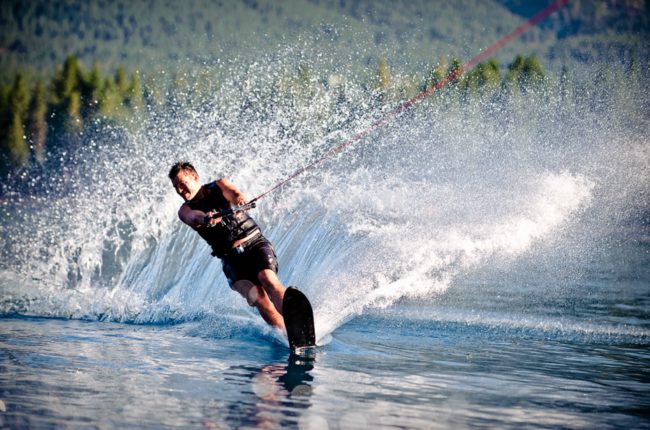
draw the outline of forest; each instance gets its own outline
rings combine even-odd
[[[394,108],[445,79],[445,85],[432,91],[422,104],[466,105],[479,101],[487,110],[492,106],[507,107],[511,102],[571,104],[579,98],[583,107],[588,106],[605,114],[612,103],[623,103],[643,115],[650,107],[636,97],[650,80],[650,70],[645,63],[633,57],[623,64],[600,66],[594,73],[582,76],[565,66],[558,73],[548,72],[535,55],[518,55],[505,65],[492,58],[465,72],[460,59],[441,56],[423,76],[400,73],[382,56],[369,66],[367,74],[347,76],[320,71],[306,64],[283,66],[269,75],[260,76],[260,69],[234,70],[226,83],[221,76],[211,75],[208,68],[201,68],[194,72],[173,71],[154,74],[128,70],[121,65],[110,73],[104,73],[96,62],[89,69],[74,55],[69,55],[48,79],[18,72],[5,83],[0,83],[0,174],[2,178],[1,198],[9,185],[15,190],[49,172],[65,170],[80,150],[94,144],[99,136],[114,146],[126,134],[154,124],[164,124],[195,111],[211,110],[219,115],[238,115],[259,123],[270,121],[280,112],[285,112],[283,122],[296,120],[304,110],[316,103],[327,118],[342,118],[336,112],[347,111],[343,118],[319,125],[325,133],[353,127],[360,103],[365,105],[365,114],[376,115]],[[283,138],[294,138],[291,125],[279,124]],[[223,86],[231,89],[229,93],[220,92]],[[318,134],[300,138],[319,139]]]
[[[197,106],[210,98],[209,88],[201,88],[185,76],[178,74],[167,80],[148,79],[143,85],[141,73],[135,72],[128,73],[122,65],[112,74],[103,76],[97,63],[87,70],[75,55],[70,55],[49,81],[38,79],[33,83],[21,73],[17,73],[11,82],[0,86],[0,169],[4,177],[31,166],[42,164],[48,159],[72,152],[82,140],[81,136],[91,128],[109,124],[128,127],[138,123],[153,113],[184,105],[188,107]],[[450,62],[443,58],[426,76],[419,79],[406,79],[392,75],[388,61],[381,56],[377,62],[376,72],[372,81],[363,83],[369,97],[376,97],[384,103],[396,103],[434,85],[449,74],[458,75],[450,84],[458,89],[465,98],[478,94],[493,93],[515,88],[519,93],[543,85],[546,73],[536,57],[518,55],[502,75],[498,62],[494,59],[480,64],[467,74],[457,73],[462,64],[456,58]],[[328,81],[304,78],[311,73],[304,65],[295,70],[297,77],[307,79],[310,86],[328,86]],[[297,92],[285,85],[282,89],[293,97],[310,97],[310,92]],[[291,81],[294,85],[301,85],[298,80]]]

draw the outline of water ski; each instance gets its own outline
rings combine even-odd
[[[295,287],[290,287],[286,289],[283,300],[283,316],[288,337],[290,348],[294,352],[302,348],[315,346],[315,333],[312,307],[309,301],[305,295]]]

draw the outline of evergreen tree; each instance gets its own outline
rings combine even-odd
[[[11,90],[11,86],[7,84],[3,85],[0,85],[0,173],[3,174],[11,168],[11,164],[9,156],[9,152],[7,144],[8,140],[8,133],[12,121],[12,117],[9,106],[9,101]]]
[[[126,105],[131,108],[134,112],[138,113],[142,113],[144,109],[144,101],[142,88],[140,78],[138,73],[132,73],[130,81],[126,99],[125,100]]]
[[[447,71],[447,76],[449,76],[449,86],[455,86],[461,80],[461,76],[463,72],[462,65],[461,61],[457,58],[454,58],[451,63]]]
[[[127,110],[130,97],[130,83],[125,70],[124,66],[119,66],[115,74],[112,86],[108,84],[109,80],[106,80],[106,90],[105,97],[108,97],[107,103],[107,107],[111,107],[111,112],[106,112],[106,116],[118,121],[125,121],[130,117],[130,113]]]
[[[126,72],[123,66],[119,66],[115,74],[115,82],[117,89],[122,96],[126,98],[129,88],[129,83]]]
[[[70,134],[75,134],[80,132],[83,128],[83,122],[81,116],[81,96],[79,91],[73,91],[67,99],[66,108],[65,115],[66,113],[65,131]]]
[[[517,55],[515,59],[508,69],[505,79],[505,85],[512,90],[517,89],[521,92],[525,93],[530,90],[536,90],[541,88],[545,77],[544,71],[536,57],[532,55],[526,58],[521,55]]]
[[[4,84],[0,84],[0,113],[4,112],[8,107],[9,101],[9,95],[11,91],[11,89],[10,85]]]
[[[462,72],[463,74],[462,64],[459,59],[455,58],[451,61],[445,76],[449,79],[442,94],[445,98],[447,103],[451,102],[455,103],[461,101],[463,96],[462,85]]]
[[[84,120],[88,121],[93,119],[98,112],[101,94],[102,80],[98,64],[96,62],[89,73],[82,79],[80,91],[81,95],[81,115]]]
[[[540,63],[535,55],[532,55],[525,59],[524,66],[524,75],[526,80],[525,85],[528,87],[537,89],[541,88],[542,85],[545,78],[545,73]]]
[[[439,82],[445,78],[447,72],[448,66],[448,60],[446,56],[441,56],[439,60],[437,65],[431,68],[425,79],[424,84],[422,90],[430,90],[436,86]],[[442,88],[441,88],[433,94],[436,99],[441,99],[443,93],[441,92]]]
[[[8,99],[8,113],[11,118],[8,125],[7,136],[3,146],[3,160],[6,168],[19,168],[27,164],[29,153],[29,148],[25,139],[24,120],[29,101],[29,96],[27,92],[25,81],[22,74],[18,73],[11,88]]]
[[[479,86],[484,87],[490,90],[498,89],[501,83],[501,77],[499,64],[495,58],[491,58],[487,63],[482,63],[480,71],[479,82]]]
[[[11,116],[9,110],[9,98],[11,91],[11,86],[7,84],[0,84],[0,142],[6,141],[6,131],[8,130],[11,119]]]
[[[73,55],[69,55],[65,61],[61,73],[55,78],[54,85],[55,97],[61,102],[70,96],[75,91],[79,89],[82,73],[78,59]]]
[[[377,85],[379,89],[385,92],[389,88],[390,82],[390,72],[388,62],[386,58],[383,56],[378,59],[377,81]]]
[[[499,88],[501,81],[499,66],[495,59],[492,59],[487,62],[480,63],[472,70],[467,74],[463,82],[463,86],[467,97],[468,96],[475,94],[483,95],[494,91]]]
[[[437,66],[431,68],[427,75],[425,79],[424,85],[424,89],[430,89],[434,87],[440,80],[444,78],[444,72],[438,64]]]
[[[99,115],[108,118],[115,117],[122,102],[122,97],[118,90],[114,80],[109,77],[105,78],[102,86],[100,92],[98,111]]]
[[[18,113],[14,112],[12,115],[12,120],[9,127],[6,145],[6,154],[8,162],[8,167],[13,169],[25,166],[28,160],[29,154],[29,148],[26,142],[22,119]]]
[[[388,101],[388,95],[390,84],[390,70],[387,59],[383,56],[381,56],[378,61],[378,65],[376,77],[376,87],[379,91],[378,95],[378,101],[384,103]]]
[[[505,77],[504,81],[504,85],[510,89],[511,91],[518,87],[522,79],[521,74],[523,73],[524,65],[524,57],[518,53],[513,62],[508,67]]]
[[[45,155],[47,131],[47,124],[46,120],[47,108],[46,92],[44,82],[39,80],[36,84],[33,90],[31,101],[28,112],[28,138],[37,162],[41,163],[45,160]]]
[[[69,133],[75,133],[79,131],[83,128],[83,121],[81,115],[81,90],[82,92],[84,74],[80,64],[76,56],[71,55],[66,58],[63,69],[57,72],[52,83],[52,114],[50,125],[52,133],[48,133],[50,141],[47,145],[52,148],[69,144]]]
[[[18,115],[21,120],[24,118],[29,102],[29,97],[25,80],[22,74],[18,73],[15,78],[9,98],[9,106],[12,112]]]

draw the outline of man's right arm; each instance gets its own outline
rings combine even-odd
[[[205,226],[205,220],[207,215],[209,215],[204,212],[199,210],[194,210],[185,204],[181,206],[178,212],[178,216],[184,223],[188,225],[194,229]],[[214,224],[220,222],[221,218],[211,219],[209,223]]]

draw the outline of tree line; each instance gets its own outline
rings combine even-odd
[[[465,101],[472,97],[505,92],[512,94],[540,90],[545,84],[546,74],[539,60],[533,55],[529,56],[517,55],[511,64],[509,64],[504,75],[497,60],[493,58],[485,62],[480,63],[470,71],[464,71],[460,60],[455,58],[450,61],[445,57],[441,57],[437,64],[429,70],[424,79],[412,81],[391,77],[389,65],[385,58],[381,57],[378,62],[376,85],[382,99],[393,99],[403,97],[414,97],[418,91],[432,90],[440,81],[445,80],[445,85],[439,93],[444,97],[450,97],[455,94]]]
[[[130,117],[139,115],[144,108],[144,95],[139,74],[133,72],[129,77],[123,67],[119,67],[113,76],[103,76],[96,64],[87,72],[75,56],[69,56],[60,69],[56,71],[50,82],[39,79],[30,85],[22,73],[17,73],[11,82],[0,86],[0,170],[3,174],[9,171],[22,168],[32,163],[43,163],[48,153],[64,148],[68,139],[75,140],[90,124],[109,121],[121,122]]]
[[[42,78],[30,84],[22,73],[17,73],[11,82],[0,85],[0,172],[3,176],[31,165],[43,164],[47,158],[65,151],[73,150],[83,133],[91,127],[109,123],[124,125],[137,122],[154,109],[183,105],[193,98],[195,103],[203,98],[186,89],[193,87],[176,74],[163,92],[152,82],[143,85],[139,72],[128,74],[122,65],[114,73],[103,77],[97,64],[87,71],[75,56],[69,56],[47,84]],[[534,56],[526,57],[520,55],[508,66],[504,76],[495,58],[480,64],[465,74],[461,73],[461,62],[455,59],[450,62],[443,58],[424,78],[402,78],[396,74],[391,74],[387,59],[379,58],[374,84],[365,87],[377,95],[381,102],[389,103],[412,96],[421,90],[431,88],[447,76],[453,76],[445,91],[453,91],[465,98],[507,89],[523,93],[543,85],[545,74],[541,64]],[[297,73],[302,78],[311,73],[307,66],[301,64]],[[298,79],[296,85],[305,85],[305,79]],[[202,88],[202,92],[210,92],[211,88]],[[308,82],[317,82],[309,77]]]

